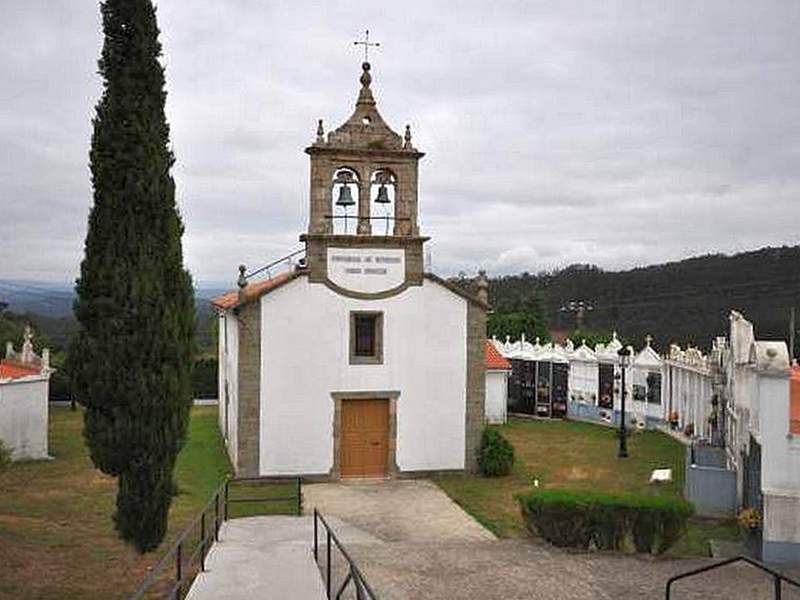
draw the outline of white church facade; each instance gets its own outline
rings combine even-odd
[[[485,343],[488,284],[482,275],[476,296],[459,289],[425,271],[423,245],[429,239],[419,234],[417,172],[422,153],[413,147],[408,126],[403,137],[391,130],[378,113],[371,89],[370,65],[364,62],[356,111],[343,125],[326,136],[320,120],[316,141],[305,151],[310,157],[310,209],[308,231],[301,236],[306,256],[288,271],[256,282],[242,266],[238,289],[212,301],[219,315],[219,354],[220,424],[235,471],[242,476],[298,475],[327,478],[404,476],[434,471],[475,470],[477,447],[484,422],[486,357]]]

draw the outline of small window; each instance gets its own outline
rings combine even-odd
[[[383,364],[383,315],[379,312],[353,312],[350,316],[350,364]]]

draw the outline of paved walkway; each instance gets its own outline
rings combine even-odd
[[[440,543],[450,541],[495,541],[496,537],[466,513],[456,504],[433,482],[426,480],[390,480],[361,483],[331,483],[309,484],[303,487],[304,505],[306,512],[311,513],[316,506],[326,516],[331,515],[386,542]],[[343,543],[350,542],[343,537]]]
[[[414,598],[429,600],[452,600],[481,598],[487,600],[635,600],[664,598],[664,585],[671,576],[712,562],[708,560],[673,560],[642,556],[626,556],[617,554],[568,552],[531,539],[497,539],[470,517],[432,482],[421,480],[401,480],[375,483],[314,484],[304,487],[305,506],[310,512],[316,505],[329,519],[338,518],[358,528],[337,533],[381,600],[403,600]],[[772,598],[771,582],[749,566],[733,566],[725,571],[709,574],[692,581],[676,584],[673,600],[756,600]],[[800,600],[798,590],[784,588],[783,599]],[[352,537],[352,531],[360,531],[360,538]]]
[[[289,517],[274,516],[235,519],[224,523],[220,531],[220,542],[213,545],[206,559],[206,572],[199,574],[187,595],[187,600],[253,600],[324,600],[326,596],[321,577],[312,555],[313,524],[311,517]]]

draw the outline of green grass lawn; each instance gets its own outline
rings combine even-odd
[[[517,460],[511,475],[499,478],[486,478],[460,474],[439,476],[436,481],[454,500],[486,527],[502,538],[527,535],[515,494],[533,489],[535,478],[543,488],[595,489],[681,497],[685,478],[684,446],[661,432],[636,432],[628,440],[629,458],[617,459],[618,438],[615,430],[604,426],[578,422],[513,419],[497,429],[514,445]],[[704,554],[709,536],[730,539],[734,525],[694,520],[686,537],[671,551],[680,555]],[[665,484],[649,484],[649,478],[655,468],[672,468],[673,482]]]
[[[217,427],[216,407],[193,407],[188,440],[178,459],[176,474],[179,490],[171,508],[167,542],[153,552],[141,557],[118,539],[111,519],[115,505],[116,481],[93,468],[82,437],[82,413],[61,409],[50,410],[50,453],[56,460],[14,463],[0,478],[0,598],[52,599],[73,598],[99,599],[124,598],[137,587],[149,567],[158,560],[172,539],[195,517],[231,470]]]

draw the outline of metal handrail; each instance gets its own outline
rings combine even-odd
[[[285,256],[275,260],[249,273],[241,274],[245,281],[265,271],[269,272],[270,269],[280,264],[288,261],[295,256],[306,252],[306,248],[301,248],[292,252]]]
[[[666,584],[666,600],[670,600],[672,584],[680,580],[725,566],[741,561],[745,562],[757,568],[773,577],[774,600],[781,600],[782,596],[782,582],[785,582],[800,589],[800,582],[791,579],[755,560],[749,557],[743,555],[720,561],[714,564],[699,568],[671,577]]]
[[[339,600],[351,582],[354,586],[357,600],[377,600],[377,596],[370,587],[360,570],[333,531],[321,513],[315,507],[314,512],[314,537],[313,550],[315,561],[319,564],[319,546],[318,523],[322,523],[326,536],[326,555],[325,586],[328,599]],[[332,562],[332,541],[348,563],[348,573],[336,591],[332,597],[333,586],[331,568]]]
[[[188,524],[155,566],[150,569],[148,575],[134,594],[130,596],[128,600],[140,600],[172,562],[175,558],[175,580],[167,595],[168,598],[177,598],[185,579],[187,579],[187,574],[183,573],[183,545],[189,535],[198,523],[201,523],[201,537],[197,546],[187,562],[191,564],[191,558],[195,556],[199,548],[201,552],[201,570],[205,570],[205,555],[208,549],[207,544],[210,537],[205,531],[205,515],[213,502],[215,507],[214,538],[217,542],[220,524],[220,514],[219,505],[223,490],[227,489],[229,481],[227,478],[216,490],[211,499],[203,508],[201,514]],[[227,506],[224,512],[225,518],[227,518]]]
[[[181,532],[164,555],[149,571],[148,575],[128,600],[141,600],[145,595],[158,581],[161,576],[174,564],[174,578],[165,597],[171,600],[182,598],[184,585],[190,582],[195,573],[191,567],[198,562],[199,572],[205,572],[205,559],[213,541],[219,541],[219,532],[221,524],[229,519],[229,505],[244,502],[286,502],[296,500],[295,509],[298,515],[302,514],[302,479],[281,477],[276,478],[262,477],[260,478],[227,478],[220,484],[202,510]],[[272,483],[296,481],[295,491],[293,495],[267,498],[230,498],[230,485],[242,482],[251,482]],[[199,524],[200,534],[197,544],[191,549],[185,548],[185,542]],[[213,521],[209,523],[209,510],[213,505]]]

